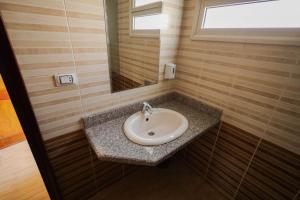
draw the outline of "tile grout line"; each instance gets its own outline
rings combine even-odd
[[[93,172],[93,176],[95,187],[97,187],[96,174],[95,166],[93,158],[93,152],[91,151],[93,151],[91,147],[89,147],[90,159],[91,165]]]
[[[208,173],[213,157],[217,142],[219,138],[220,131],[223,125],[223,123],[222,119],[224,115],[224,108],[230,103],[226,102],[225,101],[223,108],[223,112],[221,118],[221,123],[220,123],[216,139],[214,144],[212,150],[209,161],[206,171],[205,175],[204,176],[205,180],[207,177]],[[232,92],[233,86],[235,84],[236,76],[234,73],[232,76],[231,85],[226,92],[229,98]],[[201,69],[203,70],[203,66]]]
[[[82,117],[85,116],[85,112],[86,113],[83,107],[82,94],[80,87],[80,82],[79,80],[77,68],[75,58],[73,42],[71,33],[70,26],[69,18],[67,12],[66,0],[63,0],[64,10],[65,15],[67,24],[68,35],[70,40],[71,49],[73,61],[75,73],[76,73],[77,79],[78,82],[77,87],[79,94],[80,103],[81,111],[82,114],[81,115]]]
[[[249,162],[246,169],[245,170],[239,184],[233,197],[233,199],[235,199],[237,195],[241,185],[242,185],[242,181],[243,182],[246,175],[247,174],[250,167],[253,161],[254,157],[255,156],[258,149],[262,141],[262,138],[260,138],[253,153]]]
[[[204,175],[204,179],[208,178],[207,177],[207,176],[212,160],[215,149],[219,136],[219,135],[223,122],[221,121],[219,126],[216,138],[211,152],[208,164],[206,170],[205,174]]]
[[[287,82],[284,86],[277,101],[277,102],[271,112],[271,116],[267,123],[266,124],[265,131],[264,129],[264,134],[267,135],[267,130],[269,129],[270,125],[270,124],[272,121],[273,120],[276,109],[280,103],[281,100],[288,86],[287,86],[289,82],[290,84],[291,78],[291,74],[289,71],[289,76]]]
[[[295,195],[293,199],[293,200],[297,200],[298,197],[300,197],[300,190],[298,190],[298,191]]]

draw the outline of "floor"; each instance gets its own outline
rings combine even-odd
[[[211,185],[190,169],[180,160],[171,160],[170,166],[168,168],[144,167],[131,174],[113,185],[103,190],[91,198],[90,200],[220,200],[227,199],[222,194],[215,190]]]
[[[23,141],[0,150],[0,200],[46,200],[50,199],[47,192],[40,174],[39,172],[32,154],[27,142],[28,141]]]

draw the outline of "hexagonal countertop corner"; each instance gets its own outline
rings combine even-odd
[[[94,115],[84,118],[85,132],[91,146],[98,158],[98,159],[103,160],[142,165],[155,166],[175,153],[201,134],[205,133],[205,131],[219,123],[222,111],[180,94],[176,93],[172,93],[165,95],[150,99],[146,100],[155,107],[166,108],[177,111],[185,116],[189,122],[189,126],[182,136],[168,143],[155,146],[143,146],[132,142],[126,137],[123,131],[123,124],[130,115],[138,111],[141,107],[141,102],[109,111],[104,113]]]

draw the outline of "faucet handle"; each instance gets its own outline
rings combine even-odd
[[[152,106],[147,102],[143,102],[143,107],[142,112],[144,113],[149,112],[151,115],[152,111]]]

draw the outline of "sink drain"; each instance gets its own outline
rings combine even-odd
[[[155,133],[151,131],[152,132],[148,132],[149,137],[150,136],[154,136],[155,134]]]

